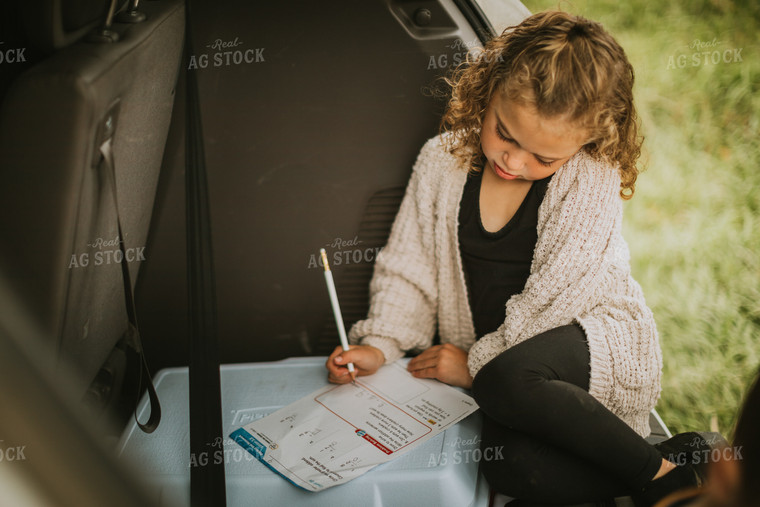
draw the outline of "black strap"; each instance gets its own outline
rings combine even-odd
[[[194,457],[211,454],[220,450],[212,447],[223,441],[221,392],[217,338],[217,313],[210,216],[204,150],[197,81],[195,71],[186,70],[186,137],[185,141],[187,265],[190,357],[189,365],[190,415],[190,440],[191,464]],[[223,460],[209,460],[204,466],[191,466],[191,506],[196,507],[216,506],[221,507],[226,505],[225,477]],[[186,55],[192,55],[191,4],[189,0],[186,4],[186,20],[185,49]]]
[[[147,364],[141,341],[136,313],[132,283],[126,255],[125,243],[120,220],[117,196],[115,172],[112,149],[112,136],[108,135],[99,148],[100,156],[100,162],[104,176],[109,182],[111,189],[117,220],[119,243],[122,259],[121,265],[126,309],[129,322],[127,333],[127,341],[138,353],[140,362],[138,379],[138,396],[142,389],[142,381],[144,375],[148,380],[147,390],[150,402],[150,414],[147,422],[143,424],[138,419],[136,406],[134,417],[139,428],[146,433],[151,433],[158,427],[161,416],[161,409],[158,397]],[[113,130],[114,117],[109,113],[108,120],[108,129],[111,134]]]

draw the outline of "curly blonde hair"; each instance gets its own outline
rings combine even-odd
[[[480,132],[485,113],[492,97],[496,92],[519,105],[531,107],[543,118],[560,117],[587,131],[590,139],[582,146],[591,156],[617,166],[621,175],[621,198],[632,198],[639,170],[636,163],[641,153],[642,138],[639,134],[638,120],[633,100],[634,71],[624,51],[611,35],[598,23],[563,12],[548,11],[533,15],[487,43],[482,54],[469,56],[446,81],[453,90],[441,123],[441,133],[447,132],[448,149],[472,170],[478,170],[484,163],[480,142]]]

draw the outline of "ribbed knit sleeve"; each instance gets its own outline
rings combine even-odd
[[[572,323],[576,317],[589,311],[597,303],[598,287],[603,283],[609,264],[604,260],[615,228],[619,223],[622,212],[619,194],[620,182],[618,173],[615,169],[596,162],[581,150],[555,174],[539,211],[538,236],[530,273],[523,292],[509,299],[506,305],[506,320],[496,331],[483,337],[470,349],[468,365],[473,378],[484,364],[511,346],[557,326]]]
[[[387,244],[377,256],[370,288],[370,308],[367,319],[357,322],[349,331],[349,341],[374,346],[383,351],[387,362],[391,362],[403,356],[405,351],[430,347],[436,328],[436,315],[438,300],[438,289],[436,281],[436,270],[437,262],[433,245],[436,206],[434,186],[436,179],[430,177],[430,172],[437,170],[434,166],[435,154],[440,153],[440,143],[437,137],[426,143],[417,159],[401,205],[391,230]]]

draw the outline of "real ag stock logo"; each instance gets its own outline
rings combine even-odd
[[[672,54],[668,57],[666,69],[682,69],[688,67],[697,67],[713,65],[739,63],[743,62],[742,54],[743,48],[726,47],[726,41],[719,41],[716,37],[711,40],[704,41],[700,39],[695,39],[687,45],[681,47],[682,51],[676,54]]]
[[[356,236],[352,239],[345,240],[339,237],[326,244],[325,247],[332,249],[332,257],[328,262],[331,266],[335,266],[373,262],[382,249],[382,247],[364,247],[360,246],[363,242]],[[308,263],[308,269],[324,267],[320,256],[316,254],[311,254]]]
[[[0,41],[0,64],[5,64],[22,63],[26,62],[25,53],[25,48],[8,48],[4,47],[6,42]]]
[[[111,239],[103,238],[98,238],[87,245],[92,251],[71,255],[68,267],[70,269],[87,267],[91,265],[98,266],[114,264],[138,262],[145,261],[145,247],[127,248],[123,251],[119,246],[119,237],[117,236]]]
[[[215,67],[227,67],[248,64],[253,64],[265,62],[264,52],[265,48],[253,48],[243,49],[244,44],[238,37],[232,40],[225,40],[218,38],[204,47],[214,52],[210,53],[203,53],[196,55],[190,55],[187,69],[191,70],[204,69],[210,66]]]
[[[485,61],[489,63],[495,61],[503,62],[503,58],[501,54],[497,52],[493,52],[489,53],[485,51],[478,40],[467,42],[457,39],[451,44],[444,47],[451,51],[435,55],[430,55],[428,59],[427,70],[439,70],[444,69],[450,66],[454,67],[458,66],[469,58],[472,62],[479,61]]]
[[[4,440],[0,440],[0,462],[26,461],[25,450],[26,446],[4,446],[3,444]]]

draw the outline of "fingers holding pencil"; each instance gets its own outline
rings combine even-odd
[[[362,376],[373,374],[384,364],[385,360],[384,354],[378,349],[371,346],[351,345],[349,351],[344,351],[341,346],[336,347],[327,360],[326,365],[328,372],[328,380],[333,383],[342,384],[350,382],[353,380],[347,366],[348,363],[352,363],[355,367],[355,375]]]

